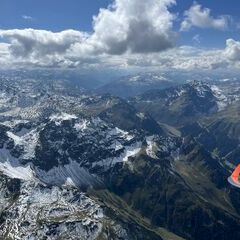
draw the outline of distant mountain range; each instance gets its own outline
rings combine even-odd
[[[110,82],[110,83],[105,84],[97,89],[97,92],[100,94],[108,93],[117,96],[125,98],[131,97],[145,92],[146,91],[152,89],[163,89],[172,86],[176,85],[175,81],[173,81],[169,79],[164,75],[166,74],[148,73],[144,73],[146,74],[140,74],[132,75],[120,78],[119,80]]]

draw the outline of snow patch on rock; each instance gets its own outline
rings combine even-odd
[[[94,163],[93,166],[100,166],[109,168],[109,167],[113,166],[117,163],[123,163],[128,161],[129,157],[133,157],[139,153],[141,149],[142,145],[142,142],[137,142],[129,146],[125,146],[122,153],[117,157],[104,159],[101,161]]]
[[[88,120],[84,119],[81,120],[74,125],[76,126],[74,126],[77,131],[83,131],[87,129],[90,123]]]
[[[60,114],[55,114],[51,116],[50,115],[50,120],[54,122],[55,122],[56,125],[62,125],[60,124],[64,121],[75,119],[77,119],[77,116],[75,115],[64,113],[58,113]]]
[[[146,138],[147,145],[146,152],[148,156],[154,159],[157,159],[157,157],[155,153],[155,151],[156,149],[157,151],[157,146],[154,140],[154,136],[150,136]],[[155,150],[153,149],[155,148]]]
[[[222,111],[223,110],[227,107],[228,103],[228,98],[224,95],[222,90],[217,86],[216,85],[212,85],[211,88],[212,91],[214,95],[217,99],[218,111]]]
[[[24,154],[23,154],[22,158],[27,159],[31,159],[35,157],[35,149],[37,145],[39,137],[39,133],[36,129],[29,132],[28,132],[24,135],[20,136],[9,131],[7,133],[8,137],[12,139],[13,140],[15,145],[18,145],[23,146],[24,150]]]
[[[32,169],[30,165],[21,165],[17,159],[11,156],[11,155],[7,149],[5,148],[1,149],[0,150],[0,171],[5,175],[11,178],[15,179],[19,179],[27,181],[35,181],[36,179],[34,175],[34,171]]]

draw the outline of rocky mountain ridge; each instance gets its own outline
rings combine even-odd
[[[217,86],[196,82],[155,92],[148,92],[127,101],[115,96],[94,94],[84,91],[71,91],[61,82],[40,84],[33,80],[11,82],[3,81],[0,87],[0,157],[1,197],[0,201],[1,213],[0,235],[6,239],[167,239],[213,240],[223,240],[229,238],[239,239],[240,213],[239,194],[237,190],[229,186],[226,180],[230,169],[222,155],[213,151],[215,145],[210,149],[203,131],[209,130],[213,120],[226,115],[230,108],[225,106],[235,106],[237,99],[233,99],[224,89]],[[164,120],[168,113],[159,110],[154,112],[152,103],[159,109],[169,110],[174,121]],[[219,151],[224,149],[219,142]],[[193,127],[198,123],[200,128]]]

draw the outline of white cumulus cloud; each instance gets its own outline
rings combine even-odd
[[[181,24],[181,31],[186,31],[190,29],[192,27],[206,28],[210,28],[222,30],[226,29],[228,27],[228,23],[229,17],[227,16],[219,16],[215,18],[211,15],[211,11],[209,8],[205,8],[203,7],[199,4],[195,2],[190,8],[189,10],[185,11],[184,15],[184,19],[182,23]]]
[[[157,52],[164,50],[173,46],[175,38],[172,28],[174,17],[174,15],[169,12],[168,7],[175,4],[175,0],[147,0],[143,1],[135,0],[116,0],[114,4],[107,9],[101,9],[99,15],[94,18],[94,33],[91,37],[90,42],[96,44],[96,47],[100,47],[105,52],[112,54],[121,54],[127,51],[134,53]]]
[[[227,39],[226,43],[226,47],[224,53],[226,57],[227,58],[232,61],[240,61],[240,42],[238,41],[236,41],[232,39]]]

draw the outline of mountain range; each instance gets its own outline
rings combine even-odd
[[[9,77],[2,76],[0,84],[0,206],[0,236],[4,239],[106,239],[213,240],[240,239],[240,192],[228,184],[227,178],[238,161],[239,151],[239,95],[240,83],[236,81],[221,81],[207,82],[193,81],[177,84],[160,75],[144,74],[140,76],[131,76],[110,84],[106,87],[91,88],[84,83],[75,84],[67,80],[50,80],[25,77]]]

